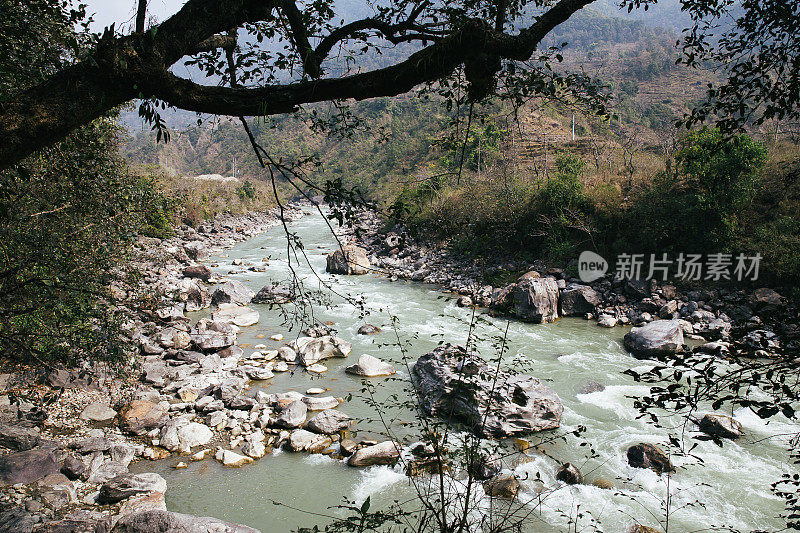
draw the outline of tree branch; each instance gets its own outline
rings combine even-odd
[[[464,63],[472,100],[486,96],[494,87],[494,76],[501,67],[501,59],[527,61],[543,37],[559,24],[594,0],[562,0],[516,36],[497,31],[481,20],[468,21],[433,44],[411,55],[407,60],[382,69],[346,77],[256,88],[202,86],[171,74],[167,69],[182,57],[212,45],[235,46],[235,32],[224,36],[218,34],[245,24],[269,18],[277,0],[189,0],[180,11],[159,25],[156,31],[116,37],[106,33],[90,57],[51,76],[41,84],[0,101],[0,170],[19,162],[34,151],[61,139],[78,126],[88,123],[117,106],[138,97],[154,97],[185,110],[232,116],[270,115],[291,112],[301,104],[340,99],[361,99],[402,94],[418,85],[446,77]],[[401,39],[396,34],[407,29],[418,31],[412,23],[424,7],[423,1],[403,24],[386,26],[370,18],[345,26],[323,39],[316,51],[317,58],[325,57],[335,43],[361,28],[383,30],[384,37]]]
[[[316,57],[316,53],[310,44],[306,27],[302,20],[302,16],[294,1],[295,0],[281,0],[281,8],[289,23],[291,31],[290,36],[293,43],[303,62],[304,71],[312,78],[317,80],[321,75],[320,60]]]
[[[136,17],[135,30],[138,33],[143,33],[145,29],[146,16],[147,6],[147,0],[139,0],[138,3],[137,13]]]

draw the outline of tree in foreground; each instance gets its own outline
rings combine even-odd
[[[581,76],[556,76],[550,62],[560,58],[556,49],[536,50],[544,37],[575,13],[592,4],[593,0],[461,0],[457,2],[431,2],[427,0],[390,0],[372,5],[372,16],[347,22],[338,19],[332,1],[297,2],[293,0],[188,0],[179,11],[158,25],[146,28],[147,0],[139,0],[135,27],[130,34],[119,34],[113,25],[100,36],[85,33],[67,49],[60,68],[37,84],[21,84],[0,97],[0,168],[6,168],[123,103],[142,98],[140,113],[163,133],[158,105],[216,115],[261,116],[291,113],[305,104],[399,95],[421,85],[435,84],[446,97],[459,102],[478,101],[498,91],[519,100],[534,95],[550,95],[566,90],[576,95],[593,96]],[[684,60],[693,66],[707,60],[723,65],[728,82],[709,91],[709,105],[698,109],[692,121],[717,113],[729,127],[771,118],[797,117],[800,87],[796,40],[800,6],[775,0],[746,0],[739,8],[727,0],[681,0],[682,9],[691,15],[694,25],[684,35]],[[71,0],[5,1],[8,10],[47,9],[78,23],[86,18],[82,8],[73,9]],[[209,86],[178,76],[169,69],[182,61],[194,63],[208,76]],[[395,48],[387,65],[364,71],[375,63],[374,50]],[[621,0],[621,8],[646,8],[657,0]],[[7,39],[23,29],[11,27]],[[397,50],[414,50],[406,57]]]

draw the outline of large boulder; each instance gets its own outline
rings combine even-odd
[[[367,274],[371,268],[371,264],[364,249],[354,245],[348,245],[346,244],[328,255],[326,271],[334,274],[357,275]]]
[[[596,292],[593,288],[586,285],[570,285],[559,294],[558,302],[561,316],[579,316],[595,312],[596,307],[600,304],[600,300]]]
[[[714,414],[708,413],[701,418],[698,423],[700,431],[714,437],[736,440],[742,436],[744,432],[741,423],[729,416],[720,414]]]
[[[184,452],[189,452],[193,447],[206,445],[213,439],[213,433],[209,427],[204,424],[195,422],[190,422],[178,428],[177,433],[179,442],[180,450]]]
[[[348,458],[348,466],[361,467],[375,465],[380,465],[393,464],[400,458],[400,450],[399,445],[392,441],[387,441],[373,445],[361,448],[357,450]]]
[[[384,362],[375,357],[368,354],[362,354],[356,364],[346,367],[344,372],[358,376],[369,377],[386,376],[395,374],[396,370],[391,364]]]
[[[131,513],[121,518],[112,529],[112,533],[206,533],[210,532],[219,533],[259,533],[259,531],[246,526],[228,523],[214,518],[194,516],[157,509]]]
[[[294,346],[296,349],[300,363],[307,367],[322,360],[330,358],[345,358],[352,352],[352,344],[337,337],[326,335],[318,338],[306,337],[302,337],[296,341]]]
[[[275,285],[268,285],[259,290],[259,291],[252,300],[252,303],[261,304],[283,304],[288,303],[294,299],[294,293],[292,289]]]
[[[190,334],[193,343],[200,351],[217,351],[233,345],[236,341],[237,328],[229,323],[223,322],[217,322],[205,318],[200,319]]]
[[[556,474],[556,479],[567,484],[582,484],[582,476],[579,470],[571,463],[568,462],[561,465]]]
[[[513,305],[515,315],[524,320],[538,323],[555,321],[558,317],[558,306],[559,290],[555,278],[524,278],[517,283],[513,292]]]
[[[509,312],[513,309],[514,301],[514,293],[516,288],[516,284],[511,284],[504,287],[494,289],[491,296],[490,309],[504,313]]]
[[[756,312],[764,314],[769,314],[786,305],[781,295],[772,289],[768,288],[759,288],[754,291],[750,298],[750,304]]]
[[[154,403],[143,400],[133,400],[123,412],[121,418],[121,425],[123,430],[135,435],[141,435],[153,429],[160,428],[164,425],[168,416],[168,407],[160,403]]]
[[[538,379],[531,376],[492,368],[479,356],[467,353],[462,346],[442,346],[421,357],[411,369],[412,382],[420,397],[423,410],[430,415],[454,418],[464,423],[477,434],[498,438],[522,436],[559,427],[563,406],[557,394]]]
[[[212,272],[207,266],[203,265],[194,265],[188,266],[183,270],[183,276],[187,278],[200,279],[204,281],[208,281],[212,277]]]
[[[290,429],[300,427],[305,422],[308,410],[307,404],[300,400],[295,400],[288,404],[278,416],[276,420],[276,425]]]
[[[332,409],[325,409],[308,421],[307,425],[307,429],[316,433],[329,434],[334,434],[349,427],[350,421],[350,417],[343,412]]]
[[[259,312],[253,309],[233,304],[221,304],[218,310],[212,313],[212,320],[232,324],[238,327],[244,327],[253,325],[259,322]]]
[[[513,474],[501,474],[483,483],[485,493],[492,497],[508,499],[514,499],[518,495],[521,485],[519,480]]]
[[[661,449],[654,445],[647,443],[639,443],[629,447],[627,451],[627,457],[629,465],[635,468],[648,468],[659,474],[667,472],[674,472],[675,469],[669,458]]]
[[[134,474],[126,473],[114,477],[105,482],[100,488],[97,498],[97,502],[103,504],[113,504],[138,494],[154,492],[158,492],[162,493],[166,492],[167,486],[166,481],[159,475],[155,473],[148,473]]]
[[[673,354],[684,345],[683,328],[679,320],[656,320],[640,327],[634,327],[624,337],[624,345],[634,356],[643,358],[662,355]]]
[[[101,402],[95,402],[90,404],[81,412],[80,417],[81,419],[102,424],[108,424],[112,422],[117,415],[116,411],[111,408],[107,403]]]
[[[249,304],[255,295],[252,290],[241,282],[236,280],[231,280],[217,287],[212,294],[212,303],[216,305],[227,303],[241,305],[243,306]]]
[[[329,447],[332,443],[332,439],[326,435],[315,433],[302,429],[295,429],[290,435],[288,443],[289,450],[297,452],[304,451],[312,453],[318,453]]]
[[[0,446],[6,447],[12,450],[21,451],[29,450],[33,448],[39,443],[40,437],[40,430],[35,427],[29,427],[0,423]]]
[[[14,452],[0,456],[0,486],[11,485],[19,483],[28,484],[44,478],[50,475],[59,473],[60,465],[56,458],[52,447],[40,446],[29,450]]]
[[[223,464],[223,466],[234,468],[243,466],[244,465],[253,462],[252,458],[247,456],[241,455],[231,450],[219,448],[214,457]]]

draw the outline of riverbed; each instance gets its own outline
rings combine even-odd
[[[585,425],[582,437],[551,446],[551,456],[574,463],[584,473],[587,485],[563,486],[554,479],[558,461],[536,453],[506,465],[524,479],[522,499],[532,499],[541,486],[532,480],[538,472],[545,487],[554,490],[538,503],[528,530],[538,532],[591,531],[590,518],[597,522],[601,531],[622,532],[635,521],[658,527],[665,516],[666,476],[627,466],[625,450],[637,441],[665,445],[669,430],[656,428],[639,418],[631,396],[646,394],[648,389],[621,372],[648,364],[631,357],[622,346],[623,328],[605,329],[583,319],[562,319],[552,324],[529,324],[490,317],[483,311],[457,307],[455,297],[434,286],[411,282],[392,282],[378,273],[361,276],[333,276],[325,273],[325,255],[336,248],[336,241],[320,215],[309,215],[289,225],[289,230],[302,240],[305,254],[287,251],[287,237],[280,226],[242,243],[207,262],[217,274],[244,282],[255,291],[273,282],[289,282],[291,265],[306,289],[325,300],[313,306],[313,318],[320,323],[331,322],[338,335],[353,344],[353,353],[346,359],[326,359],[327,373],[310,374],[298,369],[252,385],[270,392],[305,391],[310,387],[323,387],[333,396],[351,398],[338,408],[355,419],[373,418],[376,412],[361,398],[362,380],[344,373],[345,366],[353,364],[360,354],[368,353],[393,364],[399,370],[396,378],[372,378],[379,403],[392,394],[405,394],[403,380],[408,377],[407,365],[442,341],[463,344],[471,337],[478,351],[488,359],[497,356],[497,346],[507,330],[507,348],[502,361],[548,381],[564,403],[562,431]],[[400,467],[375,466],[359,470],[323,455],[295,454],[279,450],[241,469],[227,469],[212,460],[190,463],[187,469],[173,470],[178,457],[141,465],[142,469],[159,472],[168,481],[167,504],[169,510],[217,518],[258,528],[264,533],[282,532],[329,522],[323,515],[336,515],[344,497],[360,504],[369,496],[374,506],[397,499],[408,499],[413,493]],[[692,531],[714,526],[727,526],[743,530],[780,528],[783,501],[771,494],[769,485],[790,469],[783,440],[769,435],[785,433],[788,420],[775,420],[767,426],[748,410],[732,413],[744,426],[746,437],[719,447],[712,442],[701,442],[694,452],[705,464],[691,458],[673,457],[678,470],[670,479],[670,531]],[[247,354],[259,342],[275,348],[301,335],[298,308],[289,304],[282,309],[252,304],[260,313],[260,322],[239,332],[239,343]],[[357,424],[357,438],[380,438],[381,425],[365,419]],[[393,410],[392,428],[401,433],[414,414]],[[358,328],[367,322],[383,329],[378,335],[357,335]],[[254,272],[231,265],[235,259],[265,267],[265,272]],[[577,527],[568,525],[568,517],[579,509],[586,515]],[[590,442],[598,457],[587,459],[581,439]],[[614,484],[614,491],[588,484],[601,478]],[[591,383],[603,384],[604,390],[580,394]],[[282,343],[268,339],[273,334],[285,335]],[[398,339],[406,348],[405,354],[398,348]]]

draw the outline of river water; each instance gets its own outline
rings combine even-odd
[[[582,439],[590,442],[598,457],[587,459],[578,439],[552,445],[551,455],[579,466],[588,482],[601,478],[612,482],[617,490],[607,490],[590,485],[562,486],[537,503],[528,532],[592,531],[590,516],[605,532],[623,532],[635,520],[654,527],[665,518],[666,478],[648,470],[629,468],[624,456],[628,446],[638,442],[666,443],[667,432],[638,419],[631,396],[645,394],[648,390],[620,372],[645,364],[631,357],[621,346],[625,328],[604,329],[581,319],[563,319],[553,324],[540,325],[512,322],[508,326],[508,350],[503,359],[510,367],[524,362],[528,372],[549,382],[565,404],[562,428],[587,427]],[[309,215],[290,225],[290,231],[301,237],[312,271],[301,256],[292,258],[292,265],[308,289],[322,289],[331,300],[314,308],[316,320],[333,322],[340,336],[354,345],[349,358],[324,361],[329,370],[318,376],[299,371],[277,374],[273,379],[253,385],[271,392],[304,391],[310,387],[325,387],[336,397],[356,396],[338,408],[355,419],[374,417],[374,411],[360,398],[361,380],[343,372],[364,352],[396,365],[399,379],[373,378],[379,399],[403,391],[402,379],[408,376],[395,336],[408,345],[408,358],[414,360],[441,342],[465,343],[473,310],[457,308],[453,297],[435,286],[409,282],[393,282],[381,276],[332,276],[325,273],[325,255],[337,246],[321,215]],[[344,497],[359,503],[370,496],[374,507],[394,499],[408,499],[414,494],[403,474],[385,465],[357,469],[324,456],[277,451],[241,469],[226,469],[210,458],[180,470],[170,468],[181,459],[175,457],[139,466],[162,474],[168,482],[167,505],[170,510],[246,524],[267,533],[326,524],[329,520],[313,513],[336,515]],[[704,461],[703,467],[693,459],[673,458],[679,471],[670,478],[670,531],[685,532],[723,525],[746,531],[780,529],[783,502],[771,493],[769,485],[790,469],[782,438],[769,436],[787,431],[786,420],[766,424],[744,410],[734,413],[747,432],[745,438],[719,447],[710,442],[700,443],[693,453]],[[266,273],[246,272],[230,275],[256,290],[271,282],[288,280],[287,240],[279,226],[212,259],[216,273],[228,274],[236,257],[257,264],[268,258]],[[262,314],[259,324],[241,330],[238,343],[247,351],[260,342],[277,348],[281,343],[268,340],[270,335],[281,333],[289,340],[300,335],[298,326],[289,331],[286,315],[267,306],[251,305]],[[559,463],[542,455],[533,454],[508,466],[523,478],[532,479],[538,473],[549,490],[562,485],[553,478]],[[480,353],[490,358],[496,354],[495,342],[506,328],[506,321],[482,315],[473,333]],[[375,422],[358,423],[358,438],[378,436]],[[356,335],[357,328],[366,322],[380,326],[384,332],[371,336]],[[590,381],[606,385],[602,391],[579,395],[580,389]],[[523,480],[523,498],[532,499],[539,484]],[[340,295],[363,299],[368,316],[361,316],[360,308]],[[568,525],[568,517],[579,510],[584,514],[577,527]],[[399,429],[411,414],[402,412],[393,423]],[[323,288],[321,279],[335,291]]]

